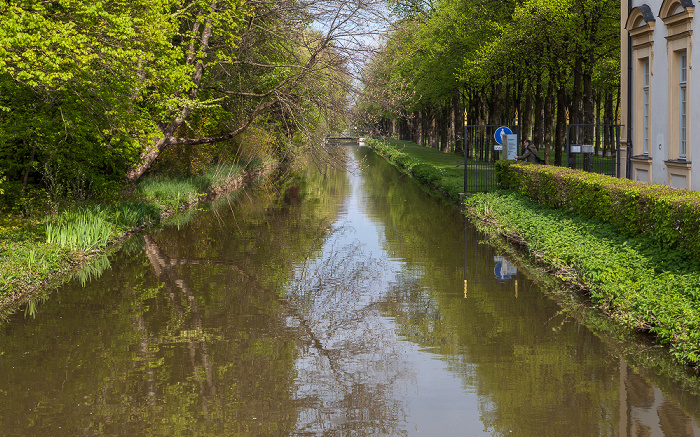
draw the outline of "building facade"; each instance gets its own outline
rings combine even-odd
[[[619,158],[627,170],[628,177],[639,182],[668,185],[681,189],[700,191],[700,136],[694,138],[693,133],[700,133],[700,85],[693,87],[692,83],[700,83],[700,71],[694,72],[692,67],[694,59],[699,59],[700,54],[693,44],[693,28],[700,25],[695,23],[693,0],[621,0],[621,122],[624,126],[621,133],[622,148]],[[697,162],[693,166],[693,157]]]

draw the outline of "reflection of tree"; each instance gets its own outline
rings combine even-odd
[[[213,368],[206,338],[203,334],[202,318],[193,292],[186,282],[180,278],[174,270],[172,265],[207,263],[206,261],[195,260],[191,262],[187,260],[173,260],[167,259],[158,246],[150,236],[146,236],[144,250],[156,274],[165,285],[165,290],[178,314],[178,319],[182,319],[185,312],[190,314],[192,319],[190,329],[186,329],[187,334],[183,339],[187,346],[194,377],[199,385],[199,392],[204,419],[210,420],[209,407],[210,402],[221,410],[220,400],[216,397],[217,392],[213,377]],[[176,290],[179,290],[182,295],[183,299],[178,302]],[[149,382],[153,380],[149,377]]]
[[[396,337],[392,323],[382,315],[383,297],[381,291],[386,285],[387,262],[368,254],[361,243],[355,240],[352,228],[340,226],[333,229],[322,251],[295,270],[285,294],[290,307],[296,308],[305,333],[312,340],[313,348],[305,348],[297,364],[298,380],[297,396],[308,407],[301,410],[296,434],[347,435],[401,435],[400,425],[405,414],[399,391],[412,376],[401,354],[402,346]]]
[[[494,275],[494,251],[480,243],[475,231],[463,228],[461,217],[437,202],[432,202],[418,189],[403,182],[393,169],[386,172],[378,170],[370,176],[375,180],[365,183],[370,199],[370,214],[385,230],[384,244],[388,252],[405,261],[407,273],[390,290],[391,298],[401,304],[388,309],[396,319],[401,335],[440,354],[454,373],[462,378],[466,389],[477,392],[480,399],[480,413],[485,430],[495,435],[506,435],[511,431],[524,435],[534,435],[547,424],[548,435],[567,435],[572,428],[582,435],[615,435],[608,432],[617,423],[610,417],[592,417],[591,411],[615,411],[617,399],[616,368],[609,365],[610,357],[604,345],[590,332],[572,323],[559,325],[558,307],[537,290],[527,275],[522,275],[517,299],[513,282],[497,281]],[[463,270],[457,266],[467,268],[468,294],[464,300]],[[368,155],[370,165],[381,168],[385,163]]]
[[[636,437],[645,435],[654,436],[693,436],[700,435],[700,428],[693,425],[691,419],[675,402],[661,394],[660,390],[652,386],[643,378],[631,370],[624,361],[620,360],[620,430],[619,435]]]

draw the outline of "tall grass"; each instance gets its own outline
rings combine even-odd
[[[50,244],[56,244],[60,246],[83,251],[106,245],[111,237],[114,230],[114,225],[107,220],[105,212],[102,208],[80,208],[76,210],[66,211],[59,215],[56,221],[46,224],[46,241]]]
[[[219,165],[208,168],[204,174],[203,177],[209,180],[212,187],[214,187],[222,185],[242,173],[243,167],[238,164],[221,164]],[[260,161],[258,158],[256,162]]]
[[[104,271],[111,268],[111,264],[108,256],[104,254],[98,257],[97,257],[77,271],[72,277],[77,277],[83,287],[93,278],[99,278]]]
[[[160,215],[160,211],[155,205],[142,202],[133,202],[129,203],[123,203],[113,207],[110,207],[108,211],[109,215],[109,220],[116,226],[122,229],[132,229],[142,224],[158,220]]]
[[[140,194],[146,201],[158,203],[164,207],[178,209],[182,205],[193,201],[205,193],[210,192],[212,188],[224,185],[242,172],[243,168],[240,164],[221,164],[209,168],[201,175],[197,176],[174,178],[167,178],[159,176],[145,177],[139,182],[138,189]]]
[[[180,205],[193,201],[200,195],[209,191],[211,187],[211,179],[201,176],[184,178],[168,179],[160,177],[152,177],[146,178],[139,183],[138,188],[139,192],[148,201],[152,201],[160,204],[166,208],[170,208],[179,209]]]

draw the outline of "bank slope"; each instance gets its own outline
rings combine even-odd
[[[523,248],[535,259],[563,281],[584,293],[596,307],[625,328],[652,334],[662,344],[667,345],[672,355],[680,363],[700,370],[700,262],[680,249],[669,248],[646,236],[632,238],[610,224],[577,215],[570,211],[549,208],[513,191],[502,191],[480,194],[465,199],[465,213],[480,230],[491,235],[500,235]],[[418,182],[452,198],[456,187],[463,179],[463,168],[453,171],[454,163],[444,164],[450,160],[457,162],[460,157],[406,142],[373,140],[368,143],[378,153],[415,178]],[[433,177],[421,177],[420,170]],[[445,165],[452,171],[445,172]]]

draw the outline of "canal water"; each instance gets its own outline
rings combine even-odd
[[[103,259],[51,294],[49,300],[16,315],[0,328],[0,436],[415,436],[700,436],[700,399],[679,384],[625,360],[620,343],[594,331],[563,309],[542,289],[542,281],[485,243],[454,207],[441,204],[366,148],[347,147],[347,169],[327,168],[290,181],[282,188],[262,188],[220,201],[195,215],[181,215],[156,232],[128,241],[121,251]]]

